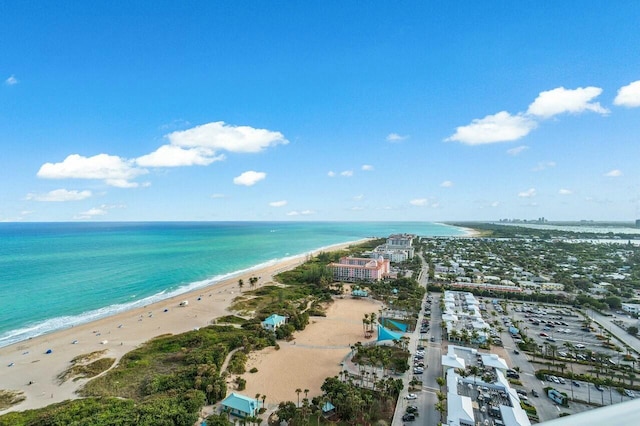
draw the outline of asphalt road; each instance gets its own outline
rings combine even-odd
[[[442,374],[441,355],[442,335],[440,323],[441,319],[441,313],[439,303],[440,293],[434,293],[432,298],[430,327],[428,333],[420,334],[420,325],[424,317],[424,308],[420,313],[416,329],[410,336],[409,348],[412,355],[410,361],[411,369],[406,373],[404,378],[405,390],[402,391],[396,407],[396,411],[392,422],[392,426],[399,426],[407,424],[420,425],[437,425],[440,421],[440,413],[435,410],[435,406],[438,401],[436,393],[439,389],[436,379]],[[426,347],[424,360],[425,368],[424,373],[415,377],[423,381],[422,391],[414,391],[418,399],[406,401],[405,397],[409,392],[409,382],[413,377],[413,358],[416,348],[421,345]],[[418,415],[413,422],[403,422],[402,418],[408,405],[415,405],[418,409]],[[428,281],[428,268],[424,262],[424,267],[418,279],[419,283],[426,288]],[[422,304],[423,308],[426,303],[427,294]],[[435,341],[429,342],[432,335]]]

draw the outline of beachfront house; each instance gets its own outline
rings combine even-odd
[[[273,314],[261,322],[263,329],[271,331],[275,331],[279,327],[286,323],[286,317],[275,314]]]
[[[222,411],[228,411],[229,413],[239,417],[252,417],[256,415],[259,408],[259,400],[237,393],[232,393],[221,402]]]

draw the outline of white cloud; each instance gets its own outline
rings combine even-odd
[[[20,82],[14,77],[16,76],[12,75],[5,80],[5,84],[10,86],[18,84]]]
[[[330,177],[335,177],[336,175],[337,174],[333,171],[330,171],[326,174]]]
[[[266,178],[266,173],[262,172],[250,171],[246,171],[241,174],[233,179],[233,183],[237,185],[251,186],[262,180]]]
[[[547,118],[564,113],[579,113],[589,111],[604,114],[609,112],[606,108],[602,107],[598,102],[590,102],[602,93],[602,89],[597,87],[589,87],[573,89],[566,89],[562,86],[548,91],[541,92],[528,109],[528,114],[534,115],[543,118]]]
[[[269,206],[274,207],[282,207],[288,204],[286,200],[279,200],[281,201],[277,201],[271,202],[270,201]]]
[[[387,135],[386,140],[390,142],[394,142],[395,143],[400,142],[409,138],[409,135],[402,135],[395,133],[391,133]]]
[[[354,206],[349,209],[352,211],[360,211],[364,210],[364,207],[360,206]]]
[[[495,208],[496,207],[497,207],[501,204],[499,203],[501,202],[495,201],[491,203],[490,206]]]
[[[340,174],[341,176],[346,177],[352,177],[353,175],[353,171],[349,170],[345,171],[342,171]]]
[[[445,140],[448,141],[456,141],[470,145],[477,145],[517,140],[525,136],[538,125],[536,122],[520,114],[516,115],[512,115],[505,111],[493,115],[489,115],[481,119],[474,119],[470,125],[457,127],[455,134]]]
[[[91,219],[97,216],[102,216],[107,214],[106,210],[102,208],[93,208],[87,211],[83,212],[82,212],[75,216],[74,215],[74,219],[80,220],[84,220]]]
[[[226,198],[226,195],[221,193],[215,193],[211,195],[211,198],[215,199],[219,199]]]
[[[604,176],[609,177],[618,177],[623,175],[622,171],[618,169],[614,169],[604,174]]]
[[[149,154],[140,157],[135,160],[138,165],[144,167],[171,167],[190,166],[197,165],[206,166],[216,161],[220,161],[226,159],[223,154],[215,156],[212,150],[205,148],[196,148],[184,149],[178,146],[172,145],[163,145],[153,152]]]
[[[188,148],[208,148],[212,150],[223,150],[231,152],[244,153],[252,153],[259,152],[268,147],[288,143],[283,134],[265,129],[259,129],[248,126],[234,126],[221,121],[204,124],[187,130],[172,132],[166,136],[173,145]]]
[[[452,181],[446,180],[441,183],[440,186],[445,188],[449,188],[454,186],[454,183]]]
[[[362,194],[360,194],[355,196],[354,195],[353,200],[358,201],[362,201],[360,200],[364,199],[364,195]]]
[[[93,179],[102,180],[109,185],[122,188],[137,187],[138,183],[130,181],[139,176],[147,173],[147,170],[134,167],[132,162],[119,157],[106,154],[99,154],[92,157],[86,157],[76,154],[72,154],[59,163],[46,163],[42,165],[37,174],[38,177],[49,179]]]
[[[548,168],[552,168],[556,166],[556,163],[552,161],[549,161],[545,162],[539,162],[533,169],[532,167],[532,171],[540,171],[544,170]]]
[[[371,165],[366,164],[361,166],[361,170],[366,171],[373,171],[374,169],[375,168]]]
[[[527,190],[519,193],[518,192],[518,197],[525,198],[527,198],[534,197],[536,194],[537,193],[535,188],[531,188]]]
[[[420,198],[418,199],[413,199],[409,201],[410,204],[416,206],[424,206],[428,205],[428,199],[424,198]]]
[[[512,156],[516,156],[518,155],[529,148],[529,147],[525,145],[523,145],[507,150],[507,154]]]
[[[561,195],[570,195],[574,193],[571,190],[562,188],[557,192]]]
[[[628,107],[640,107],[640,80],[638,80],[633,82],[626,86],[621,87],[618,91],[616,98],[614,100],[614,104],[616,105]]]
[[[83,200],[92,196],[92,192],[90,190],[86,190],[80,191],[76,190],[56,189],[58,190],[53,190],[45,194],[39,194],[31,193],[27,194],[26,199],[28,200],[46,202],[57,202],[76,201]]]
[[[316,213],[312,210],[307,210],[299,211],[293,210],[295,211],[291,211],[286,214],[288,216],[311,215]]]

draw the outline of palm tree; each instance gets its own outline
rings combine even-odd
[[[375,322],[377,318],[376,314],[372,312],[370,315],[370,329],[372,333],[374,328]]]
[[[255,397],[256,399],[257,405],[256,405],[258,409],[260,408],[259,401],[259,399],[261,395],[258,393],[257,392]]]
[[[479,374],[480,370],[479,366],[473,365],[469,367],[468,366],[469,373],[474,376],[474,386],[476,383],[477,375]]]
[[[459,340],[459,333],[456,329],[452,329],[449,335],[449,339],[452,340]]]
[[[238,281],[238,285],[240,290],[241,293],[242,291],[242,289],[244,285],[244,283],[243,279],[239,279]]]
[[[604,384],[608,386],[609,390],[610,398],[610,404],[613,404],[612,395],[612,388],[614,384],[614,381],[609,377],[608,377],[604,379]]]
[[[440,420],[442,424],[443,420],[444,413],[446,409],[445,405],[443,401],[439,401],[439,402],[435,404],[436,411],[437,410],[440,414]]]
[[[437,377],[436,381],[440,388],[440,391],[442,391],[442,387],[445,385],[446,381],[443,376],[438,376],[440,377]]]
[[[629,372],[627,375],[627,379],[628,378],[630,382],[630,386],[633,387],[634,380],[636,377],[634,373],[633,372]]]
[[[266,395],[263,394],[262,397],[262,404],[263,402],[262,406],[263,410],[265,407]]]
[[[551,344],[547,346],[550,353],[552,361],[552,365],[555,366],[555,357],[557,350],[557,346],[552,344]]]
[[[302,391],[300,388],[298,388],[294,391],[297,393],[298,398],[298,402],[297,407],[301,406],[300,405],[300,401],[299,396]]]

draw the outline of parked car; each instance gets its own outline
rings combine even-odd
[[[538,335],[540,335],[540,337],[549,337],[547,333],[542,332]]]
[[[409,405],[408,407],[407,405],[406,412],[409,413],[414,414],[418,412],[418,407],[414,405]]]
[[[595,387],[598,391],[602,392],[604,391],[604,387],[602,385],[598,384],[596,384]]]
[[[405,396],[405,399],[410,400],[415,400],[417,399],[417,395],[414,393],[410,393]]]
[[[580,383],[574,380],[572,382],[573,386],[579,387],[581,386]]]
[[[539,394],[534,388],[531,392],[531,394],[535,397],[539,397]]]
[[[520,354],[520,352],[516,349],[514,349],[513,353],[516,355]]]
[[[411,413],[407,413],[403,415],[402,418],[403,421],[413,421],[416,419],[415,414]]]
[[[624,394],[628,396],[628,397],[635,398],[635,393],[633,391],[626,389],[624,389]]]
[[[435,342],[435,338],[432,336],[431,335],[430,340],[431,342]]]

